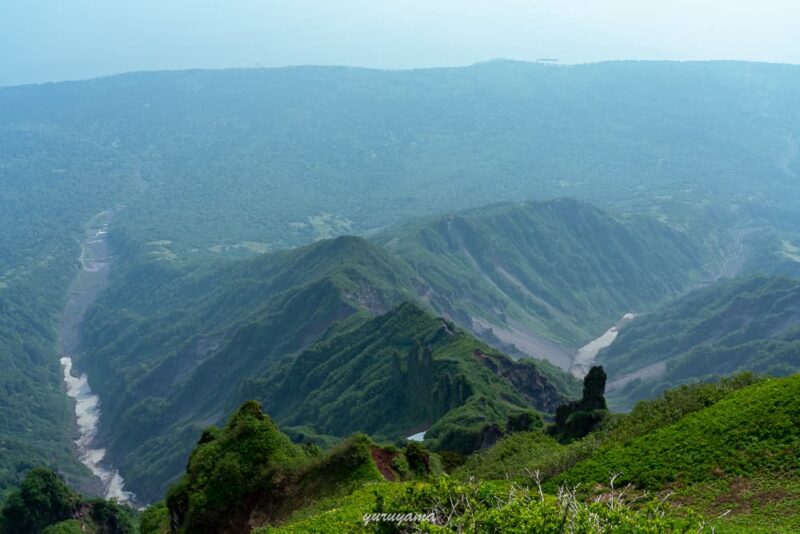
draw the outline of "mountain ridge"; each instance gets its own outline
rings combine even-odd
[[[251,259],[221,262],[216,265],[184,269],[141,256],[141,249],[126,248],[117,260],[131,263],[112,270],[112,284],[88,313],[79,365],[89,373],[103,402],[103,421],[115,421],[114,429],[101,421],[101,434],[113,463],[128,474],[125,481],[143,498],[154,497],[167,474],[175,472],[193,434],[206,424],[220,420],[236,403],[246,400],[240,388],[250,391],[264,377],[269,388],[280,387],[277,378],[295,358],[301,358],[327,339],[367,336],[369,322],[392,316],[399,303],[418,300],[416,294],[424,286],[403,262],[382,248],[359,237],[338,237],[296,249],[273,253]],[[546,376],[557,376],[558,387],[569,391],[573,382],[550,366],[509,361],[496,369],[514,368],[535,382],[521,386],[524,394],[494,378],[482,401],[496,421],[525,406],[552,409],[563,394],[548,386]],[[467,392],[426,419],[409,420],[406,428],[379,429],[360,420],[358,412],[326,427],[316,408],[304,411],[306,418],[285,419],[279,406],[266,403],[282,423],[301,427],[316,426],[311,435],[343,437],[340,429],[361,421],[353,430],[366,430],[393,437],[424,424],[428,425],[467,400],[478,402]],[[423,335],[390,327],[391,337],[376,337],[376,350],[389,352],[397,337]],[[366,363],[354,376],[368,375],[370,356],[342,352],[338,371],[357,360]],[[411,303],[400,307],[412,326],[428,315]],[[472,361],[470,367],[484,383],[493,372]],[[495,354],[487,345],[477,343],[467,351],[471,362],[473,350]],[[486,419],[471,419],[462,427],[476,430]],[[450,395],[459,387],[441,383],[441,394]],[[536,404],[538,396],[549,397],[549,404]],[[293,399],[290,389],[276,399]],[[339,386],[332,384],[325,389],[327,396]],[[496,403],[500,395],[512,400]],[[333,368],[324,373],[333,377]]]
[[[514,354],[529,354],[568,369],[575,349],[615,324],[625,313],[647,309],[680,292],[705,275],[703,265],[709,253],[705,246],[684,233],[644,217],[612,215],[586,203],[566,198],[538,202],[502,203],[411,223],[375,238],[395,255],[405,260],[428,287],[422,297],[432,308],[491,343]]]

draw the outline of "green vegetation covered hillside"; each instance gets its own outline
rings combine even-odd
[[[54,319],[63,304],[60,285],[68,283],[69,264],[54,258],[51,266],[34,265],[4,287],[0,284],[0,385],[0,504],[11,488],[20,483],[26,471],[35,466],[46,466],[61,473],[74,486],[84,491],[98,491],[90,472],[79,463],[72,441],[74,437],[74,412],[63,390],[63,372],[59,363],[56,345],[57,327]],[[46,283],[35,282],[37,276],[42,276]]]
[[[668,391],[664,398],[640,403],[632,413],[611,418],[603,428],[579,441],[563,446],[539,431],[512,434],[490,448],[469,458],[468,462],[445,479],[408,484],[397,490],[386,484],[366,488],[348,498],[312,507],[308,513],[298,513],[282,526],[264,532],[335,532],[336,527],[365,532],[394,532],[389,524],[363,526],[363,512],[434,512],[434,520],[447,531],[510,532],[517,531],[562,532],[565,526],[584,532],[754,532],[795,532],[800,526],[800,480],[798,476],[798,408],[800,377],[764,380],[744,375],[716,384],[699,385]]]
[[[704,249],[681,232],[645,217],[616,218],[579,201],[559,200],[541,203],[499,206],[454,217],[469,242],[435,232],[450,219],[403,228],[373,244],[361,238],[342,237],[250,259],[209,262],[167,261],[152,257],[149,245],[137,245],[124,230],[112,232],[115,260],[110,286],[88,312],[83,328],[81,370],[87,371],[103,402],[104,422],[100,433],[112,459],[138,495],[156,499],[167,480],[182,468],[182,459],[204,422],[220,421],[238,402],[258,397],[280,424],[325,441],[358,430],[393,439],[431,428],[428,438],[445,444],[434,445],[470,453],[481,441],[481,425],[505,421],[512,407],[531,407],[552,413],[563,396],[574,391],[572,381],[543,363],[513,364],[505,358],[478,366],[472,353],[497,354],[491,348],[449,329],[471,347],[454,345],[443,348],[441,354],[456,353],[462,359],[435,371],[439,374],[410,373],[409,343],[417,339],[419,366],[447,358],[429,354],[426,346],[439,325],[424,313],[391,315],[391,322],[364,322],[370,315],[383,314],[402,301],[412,300],[454,318],[493,343],[504,327],[535,343],[507,344],[518,353],[551,358],[552,352],[539,353],[539,346],[553,347],[563,361],[569,353],[547,339],[565,331],[574,343],[606,327],[631,307],[646,307],[686,286],[700,269]],[[510,391],[476,378],[477,369],[482,377],[498,374],[515,383]],[[478,316],[501,324],[492,330],[480,327]],[[437,421],[455,407],[460,415]],[[306,351],[325,334],[327,343]],[[403,387],[388,387],[401,378]],[[475,314],[473,319],[454,304]],[[650,245],[662,253],[647,253]]]
[[[170,516],[180,532],[241,532],[264,523],[279,522],[294,510],[324,497],[346,494],[366,483],[383,480],[374,460],[382,451],[372,444],[366,436],[354,436],[327,455],[312,447],[294,445],[260,409],[256,402],[244,403],[222,430],[212,428],[205,430],[189,459],[186,475],[169,491],[166,501]],[[398,455],[391,451],[386,451],[389,457]]]
[[[675,423],[622,443],[603,448],[565,473],[559,480],[587,483],[606,483],[609,473],[619,473],[617,484],[631,483],[642,489],[659,489],[672,485],[682,486],[725,477],[750,477],[770,473],[774,476],[797,477],[800,466],[800,404],[797,400],[800,389],[800,374],[781,379],[769,379],[734,392],[707,408],[688,415]]]
[[[509,414],[532,408],[551,413],[562,400],[576,390],[573,379],[545,362],[514,362],[477,340],[410,304],[393,309],[400,302],[415,298],[423,285],[400,259],[360,238],[342,237],[296,249],[249,259],[205,265],[173,265],[142,258],[141,250],[118,243],[120,268],[112,273],[112,284],[90,310],[83,329],[81,368],[89,373],[103,402],[101,435],[116,466],[122,469],[131,488],[145,499],[156,499],[180,470],[194,437],[208,422],[217,422],[242,401],[257,397],[278,422],[290,429],[298,440],[307,437],[327,442],[358,430],[393,439],[431,428],[430,439],[442,441],[444,447],[469,452],[480,445],[486,424],[504,423]]]
[[[424,297],[434,309],[482,336],[485,340],[524,354],[547,358],[565,368],[569,368],[569,351],[554,345],[576,347],[599,335],[619,320],[625,313],[649,309],[666,297],[676,294],[704,275],[702,265],[709,252],[692,237],[648,217],[612,215],[588,204],[569,199],[497,205],[424,221],[392,232],[380,239],[390,251],[410,264],[416,273],[429,287]]]
[[[102,437],[108,445],[109,455],[126,474],[131,486],[146,499],[156,499],[165,489],[164,483],[182,469],[185,457],[201,427],[221,419],[240,402],[237,392],[239,381],[267,375],[278,360],[309,347],[335,322],[360,312],[380,313],[406,298],[411,276],[382,250],[358,238],[342,237],[301,248],[251,259],[180,270],[160,262],[130,263],[112,273],[112,284],[86,317],[80,366],[89,373],[103,403]],[[120,258],[138,258],[130,251]]]
[[[271,415],[284,426],[307,425],[320,433],[341,436],[357,431],[392,440],[426,430],[426,442],[435,447],[468,453],[479,447],[489,424],[504,424],[508,416],[533,409],[550,413],[576,390],[571,378],[546,363],[527,360],[515,362],[461,331],[448,321],[434,317],[412,304],[406,303],[386,314],[367,320],[355,327],[337,327],[307,350],[281,363],[278,369],[261,381],[246,381],[244,397],[257,397]]]
[[[799,412],[795,400],[800,384],[800,377],[764,380],[744,375],[719,383],[685,387],[668,392],[663,399],[641,403],[632,413],[611,418],[601,430],[566,446],[545,437],[541,430],[512,434],[490,448],[471,457],[467,464],[446,478],[430,470],[409,478],[365,476],[349,478],[341,484],[342,471],[327,476],[328,486],[318,486],[314,499],[293,499],[307,504],[292,508],[280,503],[294,487],[309,487],[302,482],[312,462],[277,433],[269,419],[262,419],[270,429],[264,447],[295,448],[291,460],[282,452],[271,452],[264,476],[279,483],[255,483],[261,493],[256,500],[233,495],[235,504],[225,507],[222,499],[212,498],[211,482],[204,486],[193,481],[225,479],[233,466],[250,465],[243,454],[251,448],[232,449],[250,442],[252,438],[234,439],[241,411],[222,433],[211,431],[194,452],[186,475],[166,501],[170,511],[181,510],[180,501],[194,494],[194,503],[219,502],[214,521],[248,517],[257,532],[402,532],[416,524],[435,532],[563,532],[565,528],[580,532],[792,532],[799,526],[800,486],[797,473]],[[381,519],[380,514],[420,514],[425,522],[395,523]],[[271,502],[274,514],[254,512],[251,506]],[[564,458],[582,453],[584,459],[556,465],[553,456]],[[373,464],[368,459],[364,467],[353,467],[352,473],[368,472]],[[241,528],[225,528],[211,531],[242,532]],[[275,469],[284,470],[282,476],[269,475]],[[512,474],[506,470],[510,465],[521,469]],[[314,461],[326,466],[326,455]],[[222,451],[238,451],[222,456]]]
[[[597,357],[608,371],[611,394],[616,405],[630,406],[638,399],[654,397],[665,389],[681,383],[712,379],[744,370],[773,375],[787,375],[800,370],[800,341],[797,320],[800,315],[800,283],[788,278],[756,276],[719,282],[689,294],[624,326],[615,342]]]

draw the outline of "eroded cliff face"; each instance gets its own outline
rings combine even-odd
[[[554,413],[557,407],[568,401],[535,365],[524,361],[515,361],[508,358],[494,355],[489,355],[477,349],[474,352],[474,357],[498,376],[506,380],[525,398],[530,402],[533,407],[540,411],[548,413]]]
[[[406,354],[405,373],[397,368],[392,371],[398,373],[406,387],[404,392],[408,411],[420,419],[423,427],[427,427],[451,410],[464,404],[473,393],[473,389],[468,381],[451,362],[435,360],[431,344],[422,347],[418,343]],[[432,339],[432,343],[446,342],[455,335],[447,322],[440,319],[442,324]]]

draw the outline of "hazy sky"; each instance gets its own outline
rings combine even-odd
[[[528,60],[551,56],[567,63],[614,59],[732,59],[800,63],[800,0],[323,0],[0,0],[0,85],[84,78],[134,70],[270,66],[298,64],[330,64],[398,68],[469,64],[498,57]]]

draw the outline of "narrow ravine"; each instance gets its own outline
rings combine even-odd
[[[569,372],[578,379],[583,379],[594,364],[597,354],[604,348],[610,346],[617,337],[620,327],[627,322],[633,320],[636,316],[632,313],[626,313],[618,322],[599,337],[591,341],[579,349],[574,358]]]
[[[81,243],[80,269],[70,287],[68,300],[62,313],[59,331],[59,345],[67,395],[75,401],[75,412],[79,435],[76,444],[80,461],[101,481],[105,499],[114,499],[121,503],[135,505],[136,495],[124,489],[124,481],[119,473],[104,461],[106,450],[97,446],[96,439],[101,414],[99,397],[92,393],[86,374],[73,376],[73,357],[79,345],[79,329],[86,311],[99,293],[107,284],[111,261],[106,238],[109,223],[114,214],[114,210],[107,210],[98,214],[88,223],[86,236]]]

